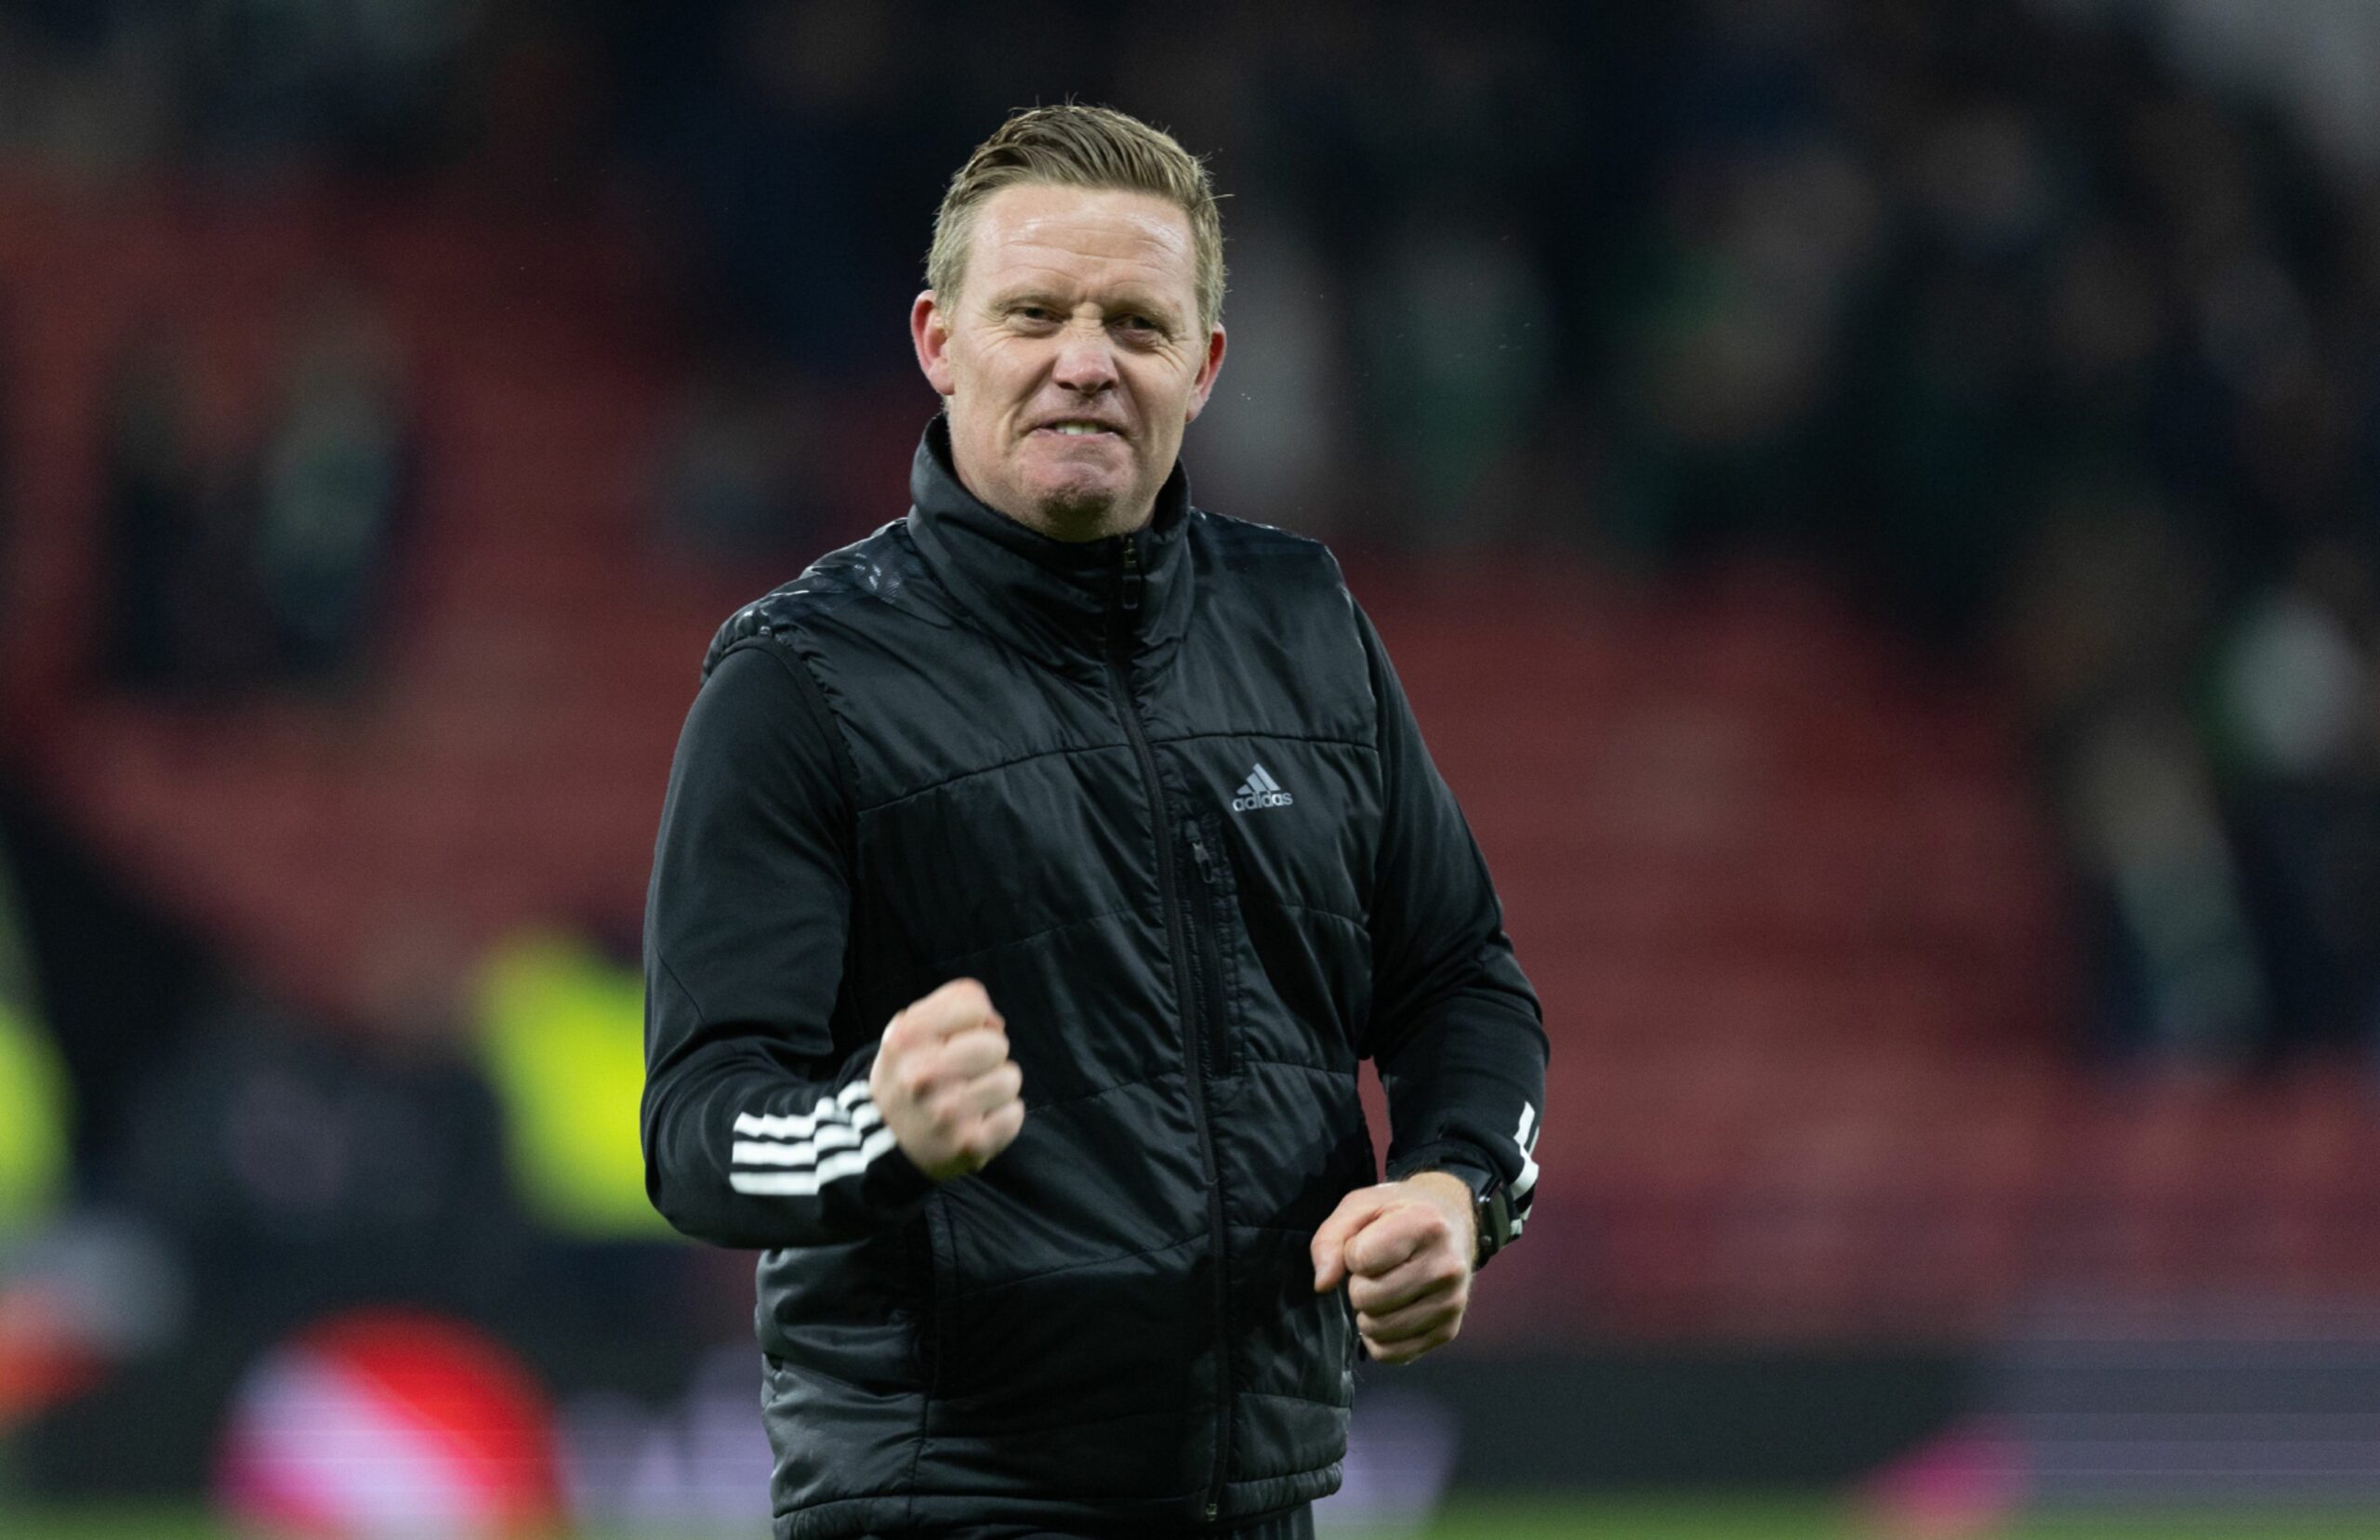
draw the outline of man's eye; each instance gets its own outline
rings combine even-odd
[[[1117,324],[1126,330],[1143,334],[1155,334],[1160,330],[1155,322],[1144,316],[1128,315],[1120,319]]]

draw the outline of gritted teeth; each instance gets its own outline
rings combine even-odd
[[[1112,433],[1116,431],[1109,424],[1068,421],[1042,425],[1047,428],[1064,435],[1078,436],[1101,433]]]

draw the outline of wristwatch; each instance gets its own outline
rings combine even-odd
[[[1474,1270],[1483,1267],[1511,1240],[1513,1230],[1513,1208],[1508,1188],[1501,1176],[1465,1165],[1448,1167],[1449,1173],[1461,1178],[1472,1191],[1476,1244]]]

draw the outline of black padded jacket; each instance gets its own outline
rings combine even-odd
[[[1235,1526],[1337,1488],[1358,1344],[1342,1291],[1315,1295],[1309,1240],[1345,1191],[1377,1178],[1356,1087],[1359,1060],[1376,1060],[1391,1102],[1390,1176],[1435,1167],[1501,1177],[1526,1216],[1545,1077],[1546,1038],[1474,841],[1427,754],[1378,638],[1318,543],[1192,507],[1178,467],[1142,531],[1080,545],[1055,542],[981,505],[958,482],[939,420],[916,455],[910,512],[731,617],[710,650],[668,785],[647,909],[648,1073],[641,1125],[652,1201],[686,1234],[763,1252],[757,1280],[776,1535],[812,1540],[937,1524],[1001,1521],[1160,1533]],[[1019,1139],[978,1173],[934,1186],[898,1151],[866,1091],[875,1043],[894,1011],[956,976],[979,978],[1004,1016],[1028,1112]]]

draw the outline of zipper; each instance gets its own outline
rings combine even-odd
[[[1122,541],[1117,599],[1120,624],[1112,626],[1105,665],[1117,709],[1139,764],[1151,811],[1170,959],[1183,994],[1185,1065],[1206,1194],[1213,1264],[1218,1402],[1215,1451],[1204,1507],[1204,1521],[1213,1524],[1219,1516],[1232,1433],[1232,1414],[1225,1234],[1220,1182],[1208,1103],[1207,1033],[1200,977],[1193,966],[1167,800],[1144,721],[1130,691],[1126,651],[1142,606],[1144,586],[1136,541],[1129,534]],[[1195,832],[1190,845],[1205,876],[1210,858]]]

